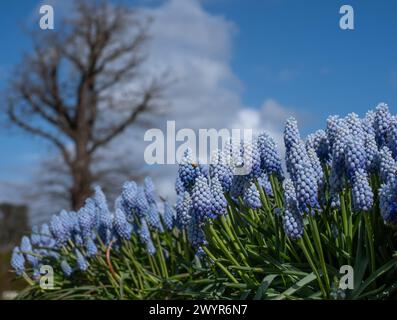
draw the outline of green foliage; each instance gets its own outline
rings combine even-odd
[[[384,224],[379,212],[378,196],[375,192],[375,204],[369,212],[354,212],[352,208],[351,189],[346,187],[340,195],[340,208],[331,208],[328,197],[321,211],[317,210],[314,216],[304,217],[304,235],[299,241],[292,241],[284,234],[281,213],[283,209],[283,192],[281,184],[275,177],[270,176],[274,196],[267,195],[259,186],[262,208],[254,210],[246,207],[241,199],[235,201],[228,199],[228,213],[206,224],[205,231],[208,244],[203,248],[205,255],[199,258],[189,243],[185,232],[175,229],[171,232],[161,233],[150,230],[157,254],[150,256],[135,234],[130,240],[118,244],[119,250],[102,245],[99,254],[89,259],[89,271],[75,273],[69,278],[63,275],[58,264],[54,264],[56,289],[43,291],[35,282],[19,295],[18,299],[276,299],[396,299],[397,269],[396,241],[393,228]],[[342,276],[340,269],[345,264],[354,268],[354,289],[339,290],[339,282]],[[73,243],[63,248],[73,263]],[[371,177],[372,190],[380,189],[376,177]]]

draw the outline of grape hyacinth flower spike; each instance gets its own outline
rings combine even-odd
[[[374,124],[375,134],[377,143],[379,148],[383,147],[383,146],[387,145],[387,138],[388,130],[392,117],[389,111],[388,105],[384,103],[380,103],[375,109]]]
[[[164,223],[167,229],[168,230],[172,230],[176,221],[176,215],[174,210],[167,200],[164,203],[164,212],[163,217]]]
[[[197,217],[198,221],[203,221],[208,218],[213,218],[214,216],[212,212],[212,203],[213,203],[211,191],[208,182],[207,178],[200,174],[196,179],[192,192],[192,208],[194,213]]]
[[[217,177],[222,186],[224,192],[229,192],[232,184],[233,176],[233,172],[230,166],[231,164],[231,159],[227,157],[226,152],[222,152],[221,150],[216,150],[212,156],[211,160],[210,169],[210,175],[211,179]]]
[[[98,216],[99,228],[98,232],[103,242],[107,245],[110,243],[112,234],[113,217],[109,211],[106,198],[104,194],[99,186],[95,187],[94,200],[96,206],[98,211]]]
[[[369,211],[373,204],[373,192],[369,184],[367,173],[362,169],[361,169],[356,172],[352,189],[353,205],[354,210],[359,211]]]
[[[192,151],[188,148],[184,153],[184,154],[179,164],[178,172],[180,180],[182,181],[183,185],[186,190],[190,190],[192,186],[193,185],[197,175],[198,174],[197,165],[193,160]]]
[[[269,175],[274,174],[281,180],[284,178],[284,175],[281,163],[281,159],[278,152],[276,143],[274,139],[270,135],[265,132],[263,132],[258,135],[257,141],[260,154],[261,162],[261,167],[264,172]]]
[[[13,250],[12,256],[11,259],[11,265],[12,267],[15,271],[18,276],[21,276],[25,271],[25,260],[23,255],[20,251],[19,247],[15,247]]]
[[[186,191],[185,190],[184,194],[179,195],[177,199],[176,210],[176,222],[178,227],[182,229],[187,226],[191,218],[192,212],[192,201],[190,196],[188,192]]]
[[[82,254],[79,249],[76,248],[75,250],[75,254],[76,258],[77,268],[82,271],[86,271],[87,270],[89,266],[88,262],[84,256]]]
[[[62,261],[60,266],[62,270],[66,277],[69,277],[73,272],[73,270],[69,263],[65,260]]]
[[[212,211],[214,215],[222,215],[226,213],[227,203],[227,201],[224,194],[222,186],[216,175],[211,181],[211,185],[212,201],[213,201],[212,206]]]
[[[397,179],[395,176],[386,183],[381,186],[379,194],[380,200],[380,210],[383,218],[386,223],[391,223],[395,224],[397,221]]]
[[[297,240],[301,238],[303,234],[304,229],[303,228],[303,219],[302,215],[298,212],[298,204],[295,189],[292,180],[287,179],[283,181],[284,196],[284,200],[285,208],[283,218],[283,227],[286,234],[291,240]]]
[[[131,237],[132,230],[132,226],[130,224],[127,220],[125,215],[123,211],[119,209],[116,209],[115,213],[114,222],[114,227],[115,231],[119,238],[125,240],[129,240]]]
[[[397,174],[397,162],[393,159],[391,151],[385,146],[380,150],[379,155],[379,172],[380,178],[382,182],[387,182]]]
[[[23,236],[20,245],[20,250],[24,255],[26,259],[32,267],[37,267],[39,263],[39,260],[37,256],[30,254],[33,253],[34,253],[33,250],[29,237],[25,236]]]
[[[136,201],[137,195],[137,188],[138,190],[137,184],[133,181],[128,181],[123,184],[123,186],[121,194],[121,202],[122,206],[127,218],[131,218],[135,209],[136,209],[137,205]]]
[[[246,205],[250,208],[255,209],[260,208],[262,204],[261,203],[259,191],[258,191],[255,183],[253,182],[245,189],[243,198]]]

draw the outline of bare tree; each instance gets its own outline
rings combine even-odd
[[[7,113],[11,122],[31,134],[45,139],[52,143],[59,151],[71,180],[68,192],[72,209],[77,209],[82,205],[85,198],[90,195],[92,185],[98,178],[92,169],[94,160],[99,150],[104,148],[129,127],[140,120],[140,115],[147,112],[155,112],[158,108],[158,98],[164,84],[164,77],[155,78],[141,72],[141,67],[145,61],[144,46],[148,39],[148,28],[150,21],[128,7],[110,5],[105,2],[78,1],[74,3],[73,12],[57,26],[55,31],[43,31],[32,33],[33,49],[23,60],[12,79],[9,91],[11,94],[7,102]],[[101,171],[100,175],[107,174]],[[113,169],[118,167],[115,163]]]

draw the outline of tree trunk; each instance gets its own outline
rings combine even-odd
[[[72,210],[76,211],[80,209],[84,204],[85,200],[91,195],[91,175],[89,169],[85,169],[81,170],[77,170],[73,175],[73,184],[71,192],[71,198]]]
[[[127,7],[102,2],[98,3],[86,0],[76,2],[72,9],[73,21],[67,19],[60,24],[64,27],[48,37],[33,33],[34,50],[24,60],[10,84],[11,92],[6,104],[7,114],[12,122],[29,133],[40,137],[52,143],[60,152],[68,171],[67,184],[62,181],[59,185],[67,188],[65,193],[73,210],[78,210],[84,205],[85,199],[91,195],[93,182],[97,182],[96,168],[92,168],[93,162],[102,159],[96,159],[95,154],[137,121],[138,115],[150,111],[155,107],[154,103],[163,87],[156,76],[149,82],[140,78],[138,70],[145,59],[144,46],[148,37],[150,19],[130,18],[136,15]],[[120,95],[113,92],[118,85],[123,86],[131,81],[143,87],[141,92]],[[121,118],[115,117],[118,104],[129,105],[128,114]],[[132,37],[128,36],[132,26],[134,30]],[[111,170],[120,171],[116,164]],[[103,102],[104,108],[99,108],[99,102]],[[47,49],[52,54],[45,54]],[[71,78],[69,72],[74,72]]]
[[[91,156],[87,151],[85,135],[80,137],[75,143],[76,156],[72,166],[72,180],[71,197],[72,209],[76,211],[83,206],[85,201],[91,194],[92,177],[91,170]]]

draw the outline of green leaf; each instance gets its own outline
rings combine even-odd
[[[275,298],[275,300],[282,300],[289,296],[290,296],[310,283],[316,279],[316,275],[312,272],[302,279],[297,282],[292,286]]]
[[[397,258],[394,258],[371,274],[371,276],[358,288],[354,291],[351,297],[352,299],[356,299],[359,298],[363,291],[372,283],[377,279],[387,272],[389,270],[397,265]]]
[[[240,297],[239,301],[240,300],[246,300],[251,292],[251,290],[248,290],[244,291]]]
[[[272,275],[268,275],[263,279],[261,284],[256,292],[254,299],[254,300],[258,300],[262,299],[263,295],[266,291],[272,282],[278,275],[279,274],[270,274]]]

